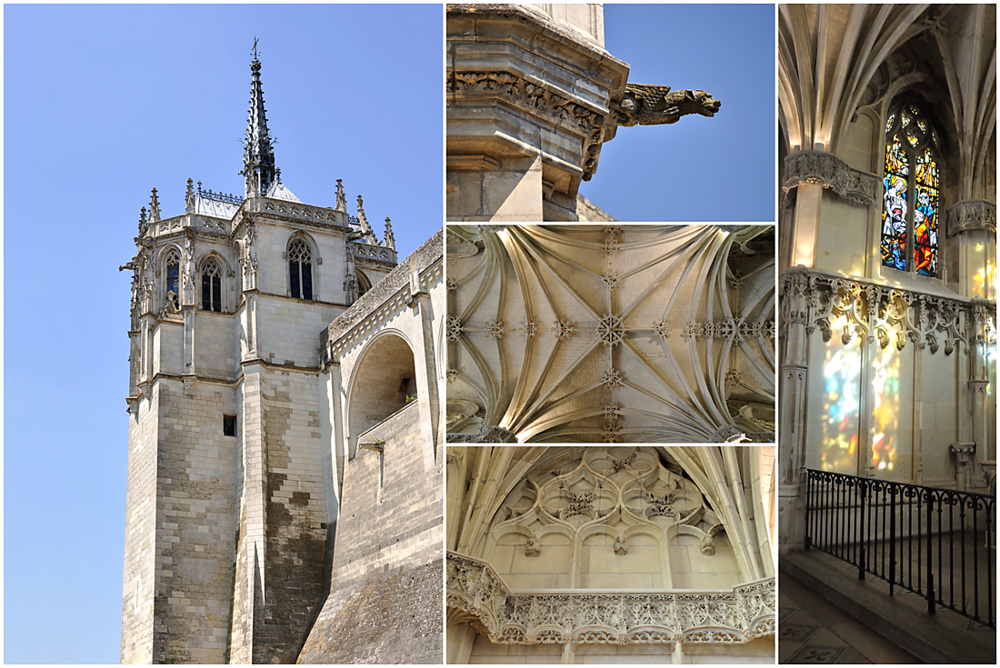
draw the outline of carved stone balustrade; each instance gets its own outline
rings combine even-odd
[[[350,249],[352,256],[357,260],[367,261],[395,265],[396,263],[396,253],[393,249],[383,246],[379,246],[357,242],[351,242]]]
[[[996,307],[994,301],[953,299],[877,284],[872,280],[831,275],[796,266],[781,275],[780,302],[782,306],[781,327],[784,335],[792,325],[804,324],[807,335],[820,330],[824,340],[829,342],[836,333],[846,346],[854,339],[865,339],[870,343],[877,339],[882,349],[891,344],[901,351],[910,340],[921,350],[927,348],[934,354],[943,345],[945,354],[949,355],[962,343],[969,345],[970,341],[976,341],[976,333],[985,322],[995,322]]]
[[[770,578],[735,587],[730,591],[610,591],[604,590],[530,591],[512,592],[488,563],[449,551],[447,559],[447,600],[450,621],[469,621],[486,632],[493,643],[516,644],[653,644],[660,643],[741,644],[775,633],[775,596],[774,579]]]

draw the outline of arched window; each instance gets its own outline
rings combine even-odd
[[[310,300],[313,298],[312,279],[312,266],[311,255],[308,245],[301,239],[295,239],[290,243],[287,255],[289,268],[289,274],[290,292],[292,297]]]
[[[221,283],[221,272],[217,263],[213,260],[210,260],[203,265],[201,274],[202,300],[201,306],[202,310],[218,312],[222,312]]]
[[[365,274],[360,270],[356,270],[357,292],[357,297],[359,298],[371,289],[371,282]]]
[[[881,242],[882,264],[897,270],[933,277],[938,277],[939,231],[939,197],[940,181],[939,164],[936,156],[937,136],[927,117],[917,105],[907,101],[892,113],[886,122],[886,142]]]
[[[165,271],[166,275],[165,292],[165,299],[175,310],[179,310],[179,277],[180,255],[176,249],[172,249],[168,251],[165,260]]]

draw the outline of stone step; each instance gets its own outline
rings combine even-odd
[[[938,609],[934,615],[928,614],[926,600],[908,591],[896,589],[893,596],[888,596],[888,584],[869,575],[863,581],[857,580],[857,568],[816,550],[783,554],[780,561],[779,592],[783,578],[793,578],[876,632],[890,642],[928,663],[961,663],[996,664],[996,630],[985,627],[947,609]]]

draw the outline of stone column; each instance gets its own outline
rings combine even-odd
[[[781,308],[782,351],[780,374],[780,438],[778,458],[779,464],[779,543],[782,552],[804,548],[804,498],[805,484],[804,469],[806,406],[808,371],[807,364],[808,344],[806,328],[808,316],[806,298],[808,279],[803,270],[792,268],[782,273]]]

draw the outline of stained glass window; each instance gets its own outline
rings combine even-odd
[[[937,145],[937,137],[930,123],[917,105],[910,103],[891,114],[886,123],[886,146],[883,183],[884,187],[881,239],[882,265],[898,270],[933,277],[938,276],[939,185],[940,181],[939,167],[934,151]]]

